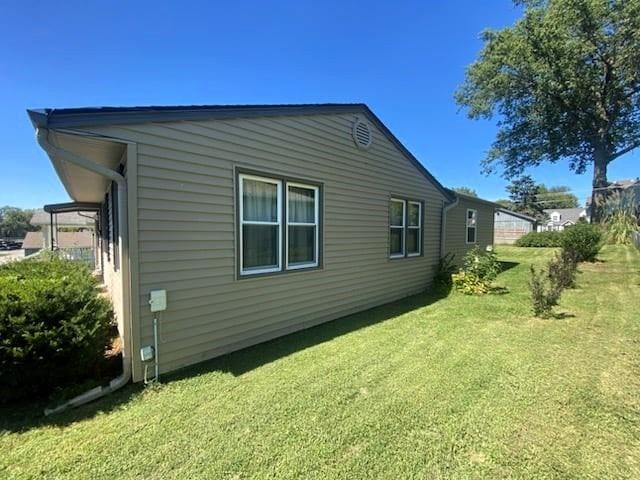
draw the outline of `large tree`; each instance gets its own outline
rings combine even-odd
[[[37,230],[37,228],[28,223],[33,215],[33,210],[25,210],[15,207],[6,206],[0,208],[0,238],[21,238],[25,236],[26,232]]]
[[[456,94],[456,101],[466,108],[470,118],[490,118],[494,113],[499,115],[497,136],[485,161],[487,172],[500,163],[507,178],[521,175],[527,167],[567,159],[571,168],[578,173],[584,173],[588,166],[593,166],[593,195],[596,205],[602,206],[605,199],[608,165],[617,158],[640,146],[640,0],[530,0],[516,2],[524,7],[524,16],[512,26],[498,31],[492,30],[483,33],[484,46],[477,60],[468,69],[465,81]]]
[[[540,220],[544,219],[545,215],[542,207],[538,200],[539,187],[530,176],[526,175],[512,181],[510,185],[506,188],[509,193],[509,198],[512,203],[514,211],[522,213],[531,216]]]

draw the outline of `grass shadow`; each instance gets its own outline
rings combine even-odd
[[[504,272],[514,268],[520,264],[518,262],[506,261],[499,261],[500,267],[500,272]]]
[[[449,291],[441,290],[436,292],[432,291],[416,295],[347,316],[230,353],[162,376],[161,380],[164,384],[214,371],[226,372],[238,376],[279,359],[338,337],[385,321],[424,306],[430,305],[448,296]],[[129,402],[144,392],[144,385],[140,383],[129,385],[97,401],[67,411],[57,415],[45,417],[43,413],[45,407],[51,406],[51,402],[40,400],[26,405],[0,406],[0,431],[21,432],[48,425],[63,426],[122,408]]]
[[[509,293],[510,292],[508,288],[503,286],[499,286],[495,285],[497,286],[491,286],[488,293],[492,295],[504,295]]]
[[[576,317],[576,315],[568,312],[555,312],[551,314],[549,318],[557,320],[561,320],[565,319],[574,318]]]

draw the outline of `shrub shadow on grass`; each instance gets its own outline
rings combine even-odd
[[[430,305],[446,297],[449,292],[445,290],[426,292],[360,312],[293,333],[219,357],[161,376],[161,383],[165,384],[214,371],[226,372],[239,376],[268,363],[352,332],[375,325],[416,309]],[[143,393],[144,385],[138,383],[129,385],[116,392],[96,401],[76,408],[72,408],[60,414],[44,417],[44,408],[52,406],[51,402],[40,400],[27,405],[0,406],[0,431],[21,432],[48,425],[63,426],[119,409]]]
[[[38,400],[28,404],[0,406],[0,432],[23,432],[35,428],[46,426],[64,426],[75,422],[93,417],[98,414],[110,412],[116,410],[142,393],[144,388],[142,384],[130,384],[116,392],[86,405],[70,409],[60,414],[49,416],[44,416],[44,409],[57,404],[43,400]]]
[[[574,318],[576,317],[576,315],[568,312],[553,312],[549,317],[549,318],[557,320],[561,320],[565,319]]]
[[[519,265],[519,263],[518,262],[506,261],[499,261],[500,267],[500,271],[501,273],[509,270]]]

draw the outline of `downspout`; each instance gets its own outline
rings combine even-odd
[[[48,141],[48,129],[37,128],[36,133],[37,142],[52,159],[59,157],[80,167],[95,172],[117,183],[118,191],[118,197],[120,244],[120,267],[122,273],[125,263],[125,246],[128,246],[127,197],[127,187],[125,177],[117,172],[71,152],[57,147]],[[45,409],[45,415],[59,413],[71,407],[77,407],[107,395],[125,386],[131,378],[132,368],[128,341],[131,337],[131,319],[130,314],[125,307],[122,312],[129,317],[127,321],[123,321],[123,342],[122,361],[123,371],[119,376],[111,380],[108,385],[97,387],[71,399],[63,404],[51,409]],[[123,277],[123,293],[128,296],[128,280]],[[129,304],[124,300],[123,304]]]
[[[441,221],[441,227],[440,250],[440,256],[441,258],[445,256],[446,229],[446,223],[447,213],[452,209],[458,205],[460,197],[456,196],[454,201],[447,205],[443,205]]]

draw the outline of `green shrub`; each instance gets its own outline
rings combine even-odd
[[[531,265],[531,275],[529,284],[530,288],[534,315],[538,317],[547,317],[551,315],[552,307],[558,303],[562,290],[548,281],[549,276],[545,274],[543,270],[538,271]]]
[[[548,264],[548,276],[551,284],[561,290],[567,288],[571,288],[575,286],[575,279],[577,271],[577,264],[576,255],[573,250],[569,250],[562,248]]]
[[[450,253],[440,258],[434,277],[433,284],[436,291],[448,293],[451,290],[453,282],[452,277],[455,271],[455,265],[453,264],[454,254]]]
[[[456,289],[466,294],[473,294],[478,295],[488,293],[491,289],[491,284],[500,272],[501,267],[494,250],[482,251],[476,247],[466,253],[463,262],[463,268],[456,274],[452,275],[452,279]]]
[[[516,246],[523,247],[560,247],[563,235],[563,232],[559,231],[544,231],[540,232],[531,232],[519,238],[516,242]]]
[[[8,263],[0,267],[0,402],[7,402],[47,395],[53,392],[55,387],[82,381],[92,374],[104,358],[105,349],[109,343],[113,313],[109,302],[98,294],[95,280],[87,267],[55,257]]]
[[[594,261],[602,245],[602,232],[599,226],[586,223],[580,223],[564,229],[561,245],[566,250],[572,251],[575,255],[577,262],[588,261]]]
[[[636,217],[628,210],[620,208],[608,215],[604,222],[605,234],[605,239],[606,243],[616,245],[627,245],[632,243],[632,234],[638,231],[638,223]]]

